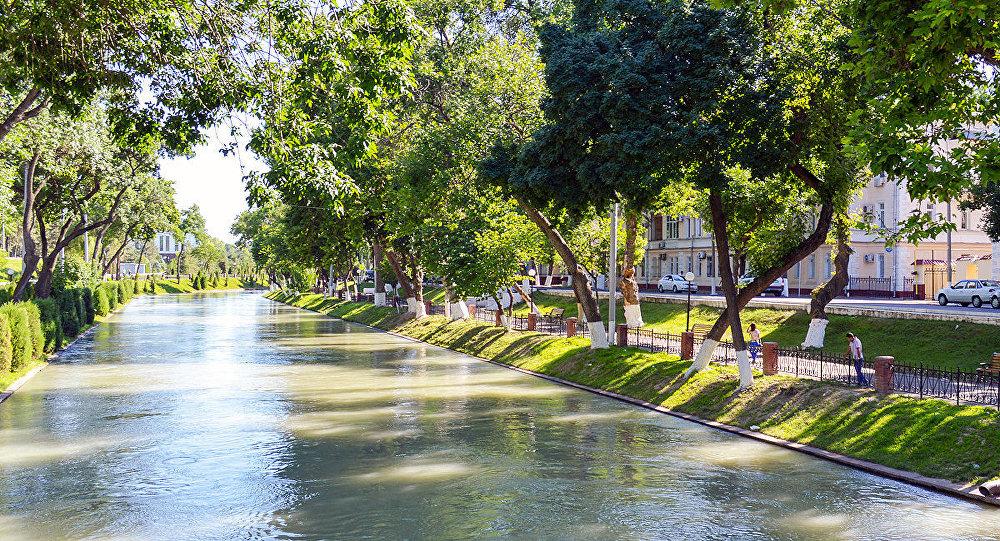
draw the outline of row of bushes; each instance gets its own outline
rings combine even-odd
[[[16,371],[29,364],[35,359],[44,357],[46,344],[43,328],[41,306],[31,301],[27,302],[7,303],[0,306],[0,370],[9,371]]]
[[[201,290],[218,288],[221,285],[228,288],[228,277],[223,277],[218,273],[207,275],[199,273],[192,280],[192,287],[196,290]]]

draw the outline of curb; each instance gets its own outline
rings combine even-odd
[[[978,485],[974,484],[963,485],[943,479],[927,477],[919,474],[886,466],[811,446],[778,438],[754,431],[702,418],[610,391],[591,387],[554,376],[544,374],[422,341],[396,332],[349,320],[342,320],[347,322],[410,341],[468,356],[498,366],[619,401],[754,440],[805,454],[879,476],[927,489],[947,495],[1000,508],[1000,499],[986,497],[978,492]],[[320,312],[298,307],[279,301],[268,299],[281,304],[331,317]]]

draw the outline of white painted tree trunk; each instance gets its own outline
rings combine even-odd
[[[736,351],[737,363],[739,370],[740,382],[739,389],[742,390],[751,387],[753,383],[752,367],[746,350],[739,350],[741,351]]]
[[[624,312],[627,326],[630,328],[638,328],[643,326],[644,324],[642,317],[640,304],[624,304]]]
[[[466,320],[470,318],[468,306],[465,302],[460,301],[451,304],[450,320]]]
[[[414,297],[407,297],[406,301],[408,309],[408,312],[414,314],[414,318],[417,319],[424,317],[426,314],[425,306],[422,302],[418,302]]]
[[[349,287],[348,288],[345,282],[344,295],[344,299],[347,303],[352,301],[351,291]]]
[[[603,323],[604,322],[588,322],[588,326],[591,339],[591,349],[604,349],[608,347],[608,335]]]
[[[381,307],[388,306],[386,298],[386,293],[382,292],[383,293],[374,293],[374,305]]]
[[[692,365],[685,374],[685,380],[695,373],[707,367],[711,360],[718,345],[718,341],[706,338],[699,348]]]
[[[825,338],[825,333],[829,320],[825,319],[813,318],[810,322],[806,338],[802,345],[803,348],[821,348],[824,346]]]
[[[444,314],[446,318],[450,320],[452,319],[451,314],[452,316],[452,303],[449,303],[445,298],[444,305]]]
[[[509,322],[507,316],[501,312],[500,317],[500,322],[502,326],[510,328],[509,327]]]

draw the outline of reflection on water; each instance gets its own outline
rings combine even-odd
[[[0,539],[249,539],[464,538],[475,537],[589,539],[980,539],[999,535],[1000,512],[889,481],[557,385],[478,361],[267,301],[247,292],[138,299],[40,374],[0,408]]]

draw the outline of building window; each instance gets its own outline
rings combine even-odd
[[[826,258],[825,259],[825,276],[830,277],[833,275],[833,267],[831,259],[828,257]]]
[[[696,222],[696,237],[702,237],[703,235],[703,220],[699,218],[695,220]]]
[[[795,271],[795,275],[796,279],[801,279],[801,261],[800,261],[796,264]]]
[[[652,220],[650,235],[650,240],[662,240],[663,236],[663,217],[660,215],[653,215]]]
[[[679,239],[679,220],[675,219],[670,219],[665,222],[664,239]]]
[[[960,214],[960,229],[969,229],[969,210],[962,210]]]
[[[715,264],[714,255],[709,255],[706,260],[707,264],[707,277],[715,277]]]
[[[885,278],[885,254],[878,254],[877,259],[877,278]]]
[[[809,263],[808,276],[809,279],[814,279],[816,276],[816,255],[812,254],[809,259]]]
[[[935,217],[935,206],[933,202],[928,202],[925,207],[925,215],[929,218],[934,219]]]
[[[885,220],[885,202],[879,202],[878,205],[877,219],[880,227],[884,228],[886,227]]]
[[[693,259],[690,255],[686,257],[687,261],[687,271],[689,272],[693,272],[694,268],[693,267]]]

